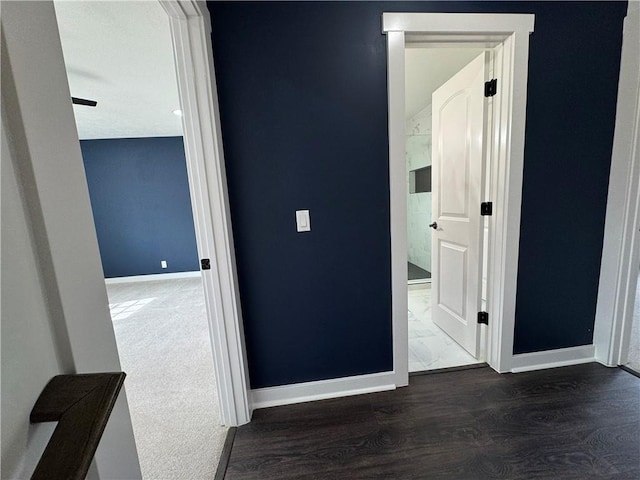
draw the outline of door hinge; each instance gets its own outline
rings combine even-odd
[[[211,259],[205,258],[200,260],[202,270],[207,270],[211,269],[210,260]]]
[[[482,202],[481,205],[481,215],[484,216],[491,216],[492,214],[492,202]]]
[[[477,320],[479,324],[483,324],[488,325],[488,313],[486,312],[478,312],[478,320]]]
[[[485,82],[485,86],[484,95],[486,97],[490,97],[494,96],[497,92],[497,79],[492,79],[492,80]]]

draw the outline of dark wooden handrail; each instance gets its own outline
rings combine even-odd
[[[110,373],[60,375],[52,378],[41,393],[32,410],[30,417],[31,423],[58,421],[58,423],[31,478],[52,480],[61,479],[84,480],[126,375],[124,372]]]

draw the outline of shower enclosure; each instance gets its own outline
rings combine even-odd
[[[431,276],[431,230],[429,226],[431,220],[431,105],[428,106],[409,119],[406,126],[406,153],[408,194],[407,203],[408,251],[408,283],[417,283],[430,282]]]

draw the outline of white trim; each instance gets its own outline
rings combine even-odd
[[[506,38],[505,34],[490,35],[478,34],[473,35],[474,41],[470,40],[469,35],[459,35],[461,36],[448,35],[444,37],[440,35],[429,35],[411,34],[407,41],[406,49],[417,48],[480,48],[487,49],[495,47],[504,41]]]
[[[455,35],[458,39],[462,35],[473,33],[478,33],[488,36],[503,33],[509,35],[516,31],[533,33],[534,27],[534,15],[510,14],[479,14],[449,13],[383,13],[383,31],[388,32],[392,31],[408,33],[419,33],[436,34],[444,36]]]
[[[518,31],[505,40],[497,59],[496,72],[501,79],[502,89],[498,88],[494,121],[494,157],[491,164],[490,199],[494,202],[495,212],[490,221],[487,284],[487,308],[492,319],[488,331],[489,344],[487,362],[499,372],[509,371],[513,351],[519,246],[523,174],[528,63],[529,31]]]
[[[192,278],[201,277],[201,271],[191,271],[189,272],[178,272],[162,274],[155,274],[143,275],[120,277],[106,278],[105,281],[106,285],[113,284],[128,283],[152,281],[167,280],[186,278]]]
[[[384,13],[382,23],[387,36],[388,54],[389,146],[392,310],[395,382],[397,386],[407,385],[408,381],[407,273],[406,192],[404,146],[405,121],[404,116],[404,61],[405,33],[421,34],[420,39],[454,39],[460,44],[466,35],[469,44],[496,38],[496,34],[503,34],[504,40],[496,59],[495,70],[499,79],[498,93],[494,98],[494,112],[493,153],[489,198],[494,203],[495,211],[491,219],[489,247],[487,306],[491,316],[488,337],[487,363],[498,372],[511,371],[514,328],[524,153],[529,35],[533,31],[534,15],[478,14]]]
[[[537,352],[523,354],[513,355],[512,362],[511,372],[515,373],[581,364],[586,363],[594,362],[595,349],[593,345],[581,346]]]
[[[181,1],[159,0],[169,17],[173,41],[178,86],[183,116],[185,149],[198,250],[201,258],[210,258],[211,268],[202,275],[213,349],[214,363],[222,420],[225,425],[232,426],[248,423],[251,418],[249,383],[237,281],[233,242],[217,98],[209,13],[204,2],[188,0]]]
[[[388,78],[389,138],[389,173],[390,207],[392,315],[393,355],[393,367],[396,375],[395,383],[398,387],[408,385],[408,322],[407,317],[408,307],[407,280],[408,276],[407,253],[408,248],[407,231],[407,199],[405,144],[405,51],[404,32],[389,32],[387,36],[388,56],[387,74]]]
[[[384,372],[380,373],[301,383],[297,384],[256,389],[252,391],[255,409],[263,408],[334,398],[392,390],[396,389],[394,372]]]
[[[598,361],[606,365],[612,366],[625,363],[627,359],[637,277],[640,266],[640,187],[640,67],[640,2],[629,2],[627,18],[624,23],[622,53],[616,118],[602,256],[594,333],[595,354]]]

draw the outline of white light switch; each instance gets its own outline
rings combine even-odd
[[[310,219],[309,210],[297,210],[296,213],[296,217],[297,231],[300,232],[311,231],[310,224]]]

